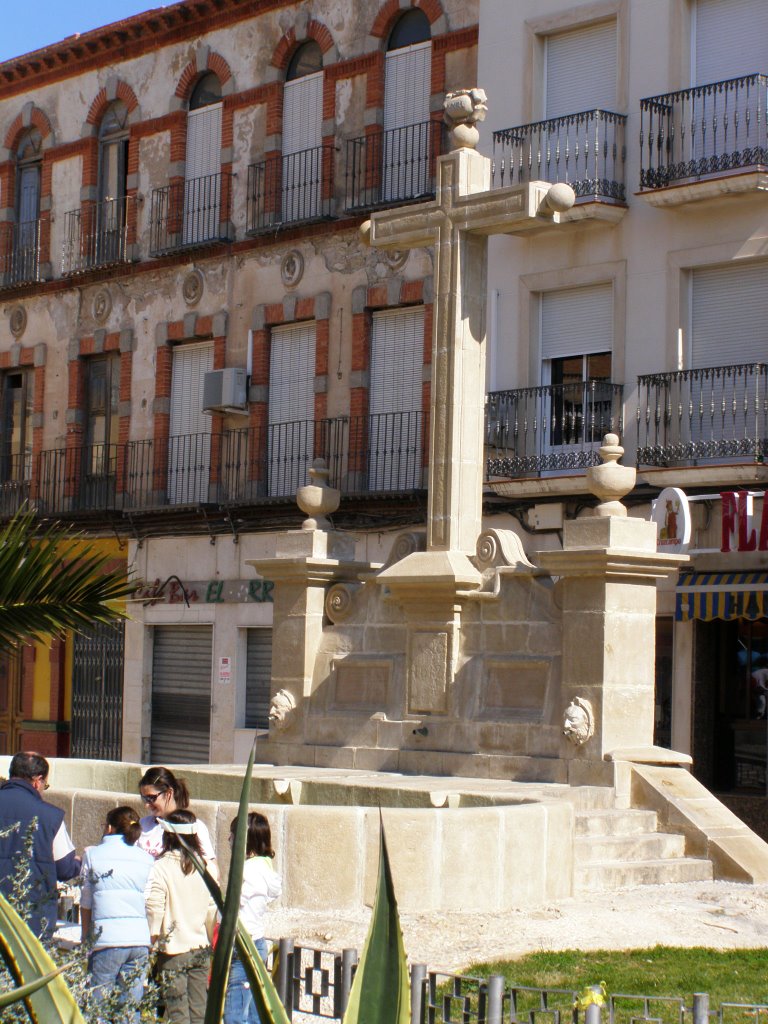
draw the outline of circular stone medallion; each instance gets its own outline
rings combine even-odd
[[[18,305],[11,308],[9,316],[9,323],[11,334],[16,338],[22,337],[27,325],[27,313],[25,307]]]
[[[297,285],[303,276],[304,268],[304,259],[300,251],[296,250],[291,250],[283,256],[281,263],[281,278],[285,287],[291,287]]]
[[[182,294],[185,302],[188,306],[192,306],[198,303],[203,294],[204,280],[202,273],[198,269],[194,269],[185,276],[182,286]]]
[[[94,294],[92,309],[94,318],[97,322],[102,323],[108,318],[112,308],[112,300],[111,295],[108,289],[102,288]]]

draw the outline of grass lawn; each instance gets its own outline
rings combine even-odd
[[[475,964],[461,972],[466,975],[483,976],[502,973],[508,985],[580,991],[589,985],[605,982],[609,995],[634,994],[683,997],[686,1005],[690,1007],[693,992],[709,992],[711,1009],[724,1002],[753,1003],[768,1003],[768,949],[722,950],[657,946],[650,949],[613,951],[607,950],[584,952],[576,950],[534,953],[513,961]],[[650,1016],[663,1016],[654,1012]]]

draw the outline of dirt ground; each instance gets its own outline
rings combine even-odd
[[[406,951],[411,961],[449,972],[460,972],[472,962],[513,959],[529,952],[560,949],[643,948],[661,944],[729,949],[768,946],[768,885],[754,886],[724,882],[643,886],[566,899],[533,909],[492,914],[450,913],[401,914]],[[268,915],[267,930],[272,937],[291,937],[308,946],[338,950],[349,947],[362,948],[370,912],[350,913],[314,913],[277,910]]]

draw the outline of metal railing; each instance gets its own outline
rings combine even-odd
[[[190,248],[208,245],[231,240],[230,212],[231,208],[231,173],[219,173],[191,179],[175,181],[152,192],[150,223],[150,255],[158,256]]]
[[[435,161],[442,151],[444,128],[438,121],[427,121],[386,131],[379,127],[372,129],[368,134],[346,141],[346,211],[363,210],[435,196]]]
[[[0,518],[4,519],[13,516],[31,496],[32,476],[32,453],[14,454],[0,453]]]
[[[119,508],[118,476],[120,448],[116,445],[95,444],[76,447],[45,450],[39,453],[35,496],[35,503],[39,511],[46,515],[64,515],[70,513],[97,512]]]
[[[40,219],[17,223],[0,223],[0,288],[9,288],[37,282],[40,278]]]
[[[65,276],[86,272],[93,269],[127,262],[127,247],[128,221],[133,214],[135,199],[127,196],[83,205],[81,208],[69,211],[65,214],[65,240],[62,247],[61,274]]]
[[[590,110],[493,132],[492,188],[538,180],[570,183],[578,198],[595,198],[625,203],[625,171],[626,151],[625,138],[626,116],[602,110]]]
[[[248,167],[247,202],[247,232],[254,233],[272,230],[282,226],[329,218],[332,214],[335,149],[331,143],[296,153],[272,156]]]
[[[766,102],[768,75],[753,74],[641,100],[641,170],[640,185],[642,189],[658,189],[687,180],[716,176],[768,164],[768,133],[766,129]]]
[[[638,436],[637,459],[639,465],[666,465],[670,463],[731,458],[748,458],[762,462],[768,452],[768,364],[757,363],[683,370],[638,377]]]
[[[598,449],[606,432],[623,435],[623,385],[597,380],[589,380],[581,383],[532,387],[489,393],[486,398],[486,478],[528,475],[548,471],[583,469],[599,463]]]

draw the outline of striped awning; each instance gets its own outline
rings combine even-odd
[[[768,572],[715,572],[711,573],[681,572],[677,588],[675,617],[677,621],[701,620],[708,621],[716,619],[728,620],[741,618],[751,620],[768,616]]]

